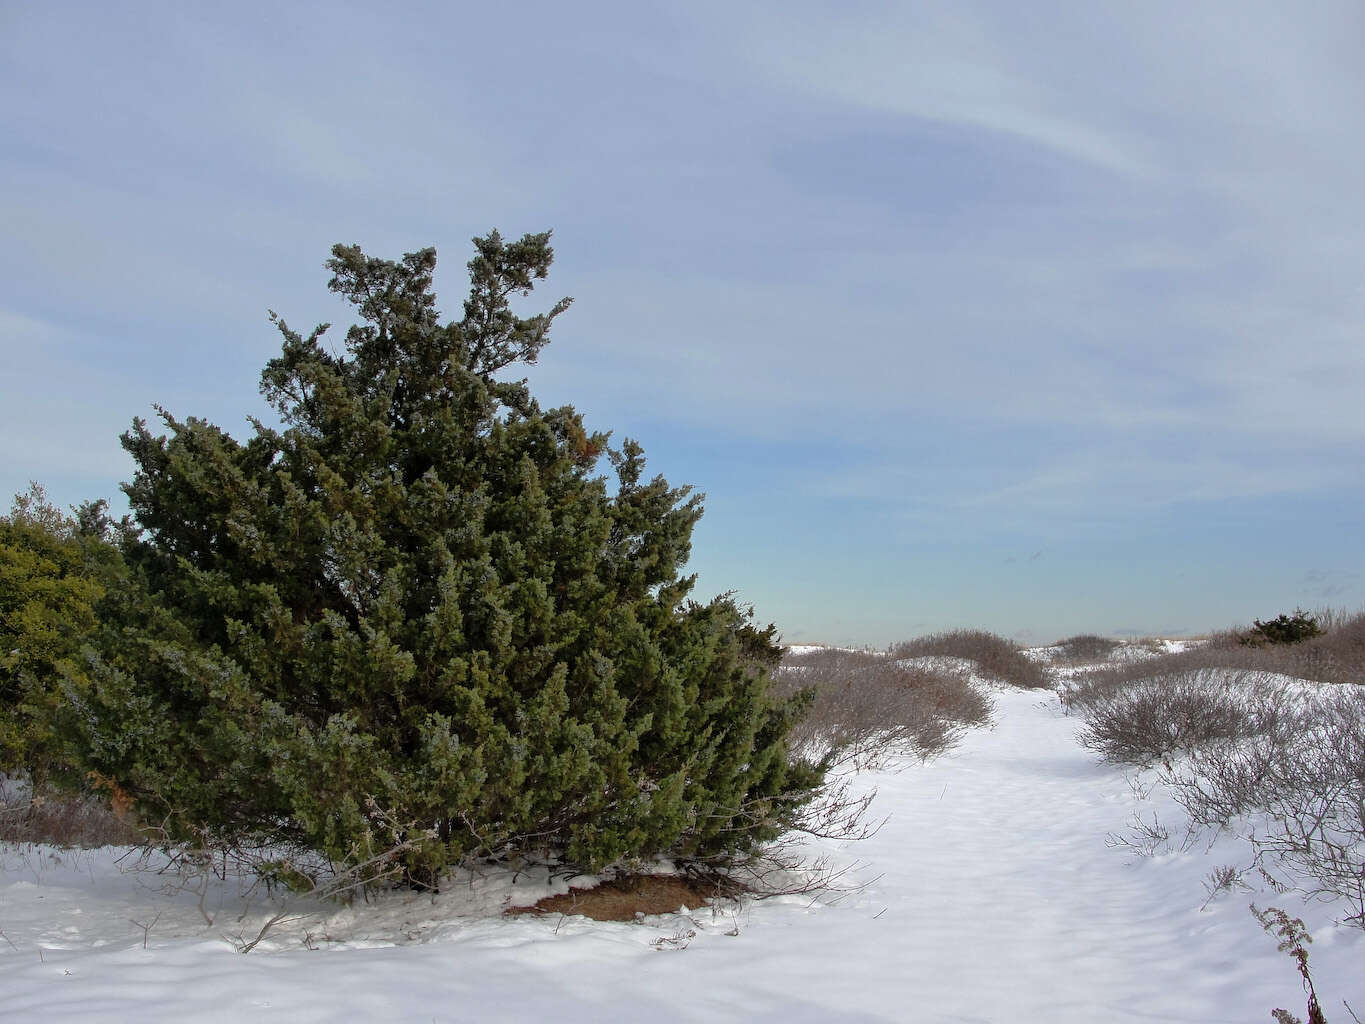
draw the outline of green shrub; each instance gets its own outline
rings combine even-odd
[[[53,719],[61,703],[62,679],[79,673],[79,650],[96,626],[95,606],[104,592],[104,575],[116,552],[95,535],[102,524],[102,503],[83,508],[79,522],[48,503],[43,487],[33,482],[28,493],[16,495],[10,515],[0,517],[0,773],[30,777],[40,783],[67,773]]]
[[[1267,622],[1255,620],[1254,625],[1241,639],[1242,643],[1249,646],[1257,646],[1266,644],[1281,645],[1297,644],[1324,634],[1316,618],[1297,609],[1292,616],[1281,614],[1276,618]]]
[[[703,604],[687,600],[693,579],[682,575],[701,498],[644,473],[643,452],[631,439],[615,450],[570,407],[542,410],[525,385],[495,375],[515,362],[533,362],[568,299],[529,319],[510,310],[509,295],[528,294],[552,262],[547,232],[507,244],[495,233],[477,240],[463,320],[441,324],[430,285],[436,254],[428,249],[392,262],[366,257],[357,247],[334,247],[329,287],[355,305],[363,323],[348,330],[344,355],[276,320],[284,348],[262,373],[261,390],[283,419],[279,430],[253,419],[254,437],[241,444],[211,423],[158,410],[169,434],[156,437],[140,419],[122,439],[138,468],[126,491],[140,532],[123,543],[133,579],[113,597],[74,714],[89,769],[172,837],[227,844],[274,841],[314,850],[343,865],[382,863],[390,850],[410,881],[430,881],[461,858],[547,850],[589,868],[660,851],[683,857],[723,856],[780,835],[822,782],[822,766],[789,759],[784,739],[799,705],[769,694],[765,676],[780,656],[772,627],[759,630],[729,594]],[[605,453],[617,477],[614,493],[594,470]]]

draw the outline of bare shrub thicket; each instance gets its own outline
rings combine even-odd
[[[50,845],[63,848],[92,849],[110,845],[121,846],[139,844],[143,838],[137,829],[114,813],[107,800],[99,796],[40,791],[35,793],[27,781],[7,779],[0,775],[0,842]]]
[[[1201,650],[1227,667],[1246,668],[1278,673],[1312,681],[1335,684],[1365,682],[1365,613],[1344,613],[1330,611],[1314,612],[1313,618],[1324,632],[1320,635],[1292,644],[1246,644],[1248,630],[1236,629],[1215,633],[1203,647],[1186,653],[1193,656]]]
[[[1112,662],[1071,677],[1062,688],[1062,700],[1069,709],[1082,711],[1093,702],[1108,700],[1112,693],[1145,679],[1169,678],[1201,672],[1227,670],[1250,674],[1286,676],[1309,681],[1333,684],[1365,682],[1365,614],[1322,613],[1317,614],[1326,631],[1324,635],[1293,645],[1248,646],[1239,642],[1243,631],[1229,630],[1213,634],[1207,641],[1187,650],[1136,661]]]
[[[976,663],[981,673],[1021,688],[1044,689],[1051,688],[1052,682],[1044,667],[1028,657],[1015,644],[1001,636],[980,630],[953,630],[922,637],[896,645],[890,652],[892,658],[899,659],[936,656],[967,659]]]
[[[1066,662],[1078,663],[1102,661],[1110,657],[1120,645],[1118,640],[1091,634],[1080,634],[1057,642],[1052,649],[1054,658]]]
[[[1273,872],[1278,863],[1293,872],[1297,887],[1314,897],[1343,902],[1350,910],[1347,921],[1365,928],[1365,692],[1354,687],[1314,698],[1301,697],[1291,705],[1282,704],[1272,724],[1244,742],[1214,744],[1192,759],[1170,767],[1164,777],[1195,825],[1223,829],[1244,815],[1262,812],[1268,820],[1251,837],[1261,867]]]
[[[1260,735],[1277,727],[1284,703],[1274,688],[1254,674],[1211,669],[1195,669],[1154,676],[1111,687],[1092,695],[1081,708],[1086,724],[1079,737],[1081,743],[1111,762],[1145,765],[1177,753],[1192,754],[1211,743]]]
[[[1336,684],[1365,683],[1365,614],[1318,616],[1326,633],[1296,644],[1252,646],[1241,643],[1239,630],[1217,634],[1199,648],[1131,664],[1115,664],[1078,675],[1066,683],[1062,699],[1086,719],[1081,741],[1115,762],[1141,764],[1164,760],[1163,778],[1187,813],[1192,830],[1242,828],[1253,847],[1258,868],[1309,895],[1346,905],[1348,921],[1365,928],[1365,688]]]
[[[791,748],[803,756],[834,753],[836,762],[866,767],[880,762],[885,755],[908,748],[924,759],[952,746],[966,728],[989,721],[991,701],[971,684],[966,672],[901,665],[885,654],[828,648],[788,655],[773,675],[772,685],[779,695],[788,696],[808,687],[814,689],[813,707],[789,737]]]

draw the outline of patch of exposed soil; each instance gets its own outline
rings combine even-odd
[[[713,899],[739,895],[740,889],[734,883],[718,878],[694,878],[670,875],[629,875],[605,881],[592,888],[571,888],[569,892],[546,897],[531,906],[508,908],[505,915],[547,914],[582,915],[598,921],[632,921],[638,916],[674,913],[684,906],[690,909],[698,909]]]

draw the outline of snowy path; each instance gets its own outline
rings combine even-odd
[[[149,894],[130,905],[127,880],[86,869],[27,876],[8,864],[0,883],[0,966],[0,1017],[49,1021],[584,1021],[647,1020],[1041,1022],[1238,1022],[1268,1020],[1275,1005],[1304,1014],[1296,974],[1246,910],[1248,901],[1275,902],[1308,921],[1316,939],[1311,959],[1329,1020],[1348,1019],[1339,999],[1365,1007],[1365,932],[1332,926],[1330,908],[1302,906],[1294,896],[1223,894],[1203,912],[1203,878],[1218,864],[1246,861],[1244,848],[1229,839],[1213,850],[1138,859],[1105,843],[1131,820],[1135,800],[1122,773],[1100,765],[1074,743],[1075,726],[1044,693],[999,692],[995,729],[973,733],[947,758],[874,779],[881,791],[874,808],[891,819],[876,837],[837,855],[856,859],[867,889],[830,907],[793,897],[759,903],[735,917],[707,912],[631,925],[461,916],[460,896],[394,899],[376,910],[339,913],[317,929],[345,941],[321,951],[301,950],[302,924],[242,957],[203,925],[191,901],[174,904],[142,949],[142,930],[127,923],[158,912]],[[697,930],[686,949],[657,952],[651,943],[683,930]],[[1155,794],[1146,809],[1175,820],[1175,810]]]

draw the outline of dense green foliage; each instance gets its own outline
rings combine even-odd
[[[1247,633],[1241,642],[1253,646],[1264,644],[1295,644],[1322,635],[1323,631],[1314,617],[1297,609],[1292,617],[1281,613],[1277,618],[1264,622],[1255,619],[1253,628]]]
[[[284,346],[263,372],[261,390],[282,418],[278,429],[252,419],[254,435],[243,444],[206,421],[160,413],[168,433],[158,437],[140,420],[122,439],[138,468],[126,490],[139,532],[124,536],[132,582],[106,601],[106,622],[74,715],[91,770],[173,836],[227,843],[274,838],[354,865],[398,844],[409,879],[430,879],[458,858],[545,849],[590,867],[657,852],[700,857],[745,849],[783,831],[821,782],[821,767],[790,760],[783,739],[800,704],[770,697],[765,676],[779,656],[772,627],[760,631],[728,595],[700,605],[687,599],[693,580],[682,575],[701,498],[645,474],[641,447],[628,439],[615,451],[569,407],[541,409],[525,384],[494,376],[515,361],[533,362],[565,300],[540,316],[519,317],[508,302],[545,277],[553,255],[545,233],[506,244],[496,232],[477,241],[463,319],[441,324],[430,285],[436,256],[429,248],[393,262],[366,257],[357,247],[334,247],[329,287],[354,304],[363,323],[349,329],[342,356],[320,343],[326,324],[304,337],[275,317]],[[615,472],[614,492],[595,470],[604,454]]]
[[[10,515],[0,517],[0,772],[27,775],[42,783],[64,772],[59,740],[52,725],[62,701],[63,678],[80,675],[80,646],[96,627],[95,606],[104,592],[104,579],[117,558],[116,552],[96,535],[104,530],[102,502],[82,508],[79,519],[67,516],[47,502],[43,488],[35,483],[27,494],[16,495]]]

